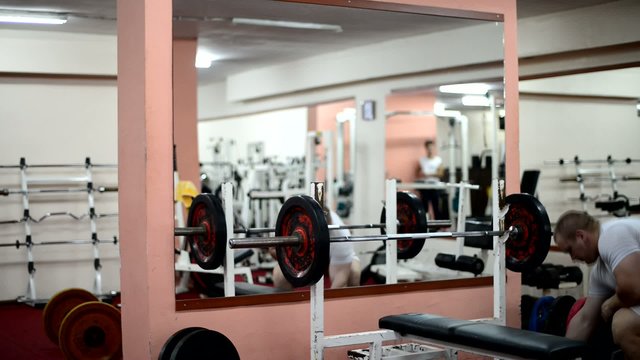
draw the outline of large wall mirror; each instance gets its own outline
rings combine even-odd
[[[198,69],[198,157],[203,191],[221,194],[223,181],[233,183],[233,209],[235,228],[274,227],[284,197],[307,192],[309,181],[324,181],[327,187],[326,206],[335,217],[329,221],[350,224],[378,224],[383,207],[385,178],[396,178],[400,184],[424,180],[417,170],[427,140],[433,140],[446,174],[440,182],[484,182],[476,197],[471,190],[466,197],[469,211],[463,216],[483,218],[492,211],[487,205],[486,170],[491,168],[491,153],[498,162],[504,162],[503,130],[498,123],[503,106],[503,29],[501,15],[469,12],[443,13],[430,8],[363,1],[325,5],[307,2],[279,1],[174,1],[174,39],[198,38],[198,60],[212,60],[211,68]],[[385,285],[385,267],[380,260],[381,241],[359,242],[349,246],[339,268],[355,270],[345,278],[326,276],[327,297],[400,291],[430,283],[465,280],[467,285],[490,284],[491,259],[486,249],[458,247],[454,239],[429,240],[421,253],[409,260],[398,260],[398,285]],[[255,248],[248,254],[237,249],[235,297],[225,297],[222,273],[176,273],[177,309],[295,301],[306,297],[305,292],[281,284],[272,250]],[[438,253],[464,254],[484,259],[486,270],[476,274],[435,267],[434,259]],[[471,99],[469,92],[448,92],[441,86],[477,83],[486,89]],[[442,197],[445,208],[457,211],[455,190]],[[456,221],[456,211],[436,216],[429,207],[430,219]],[[352,235],[380,234],[380,229],[350,229]],[[188,294],[193,291],[211,299],[194,301]]]

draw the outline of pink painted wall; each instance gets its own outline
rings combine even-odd
[[[308,131],[331,131],[333,135],[334,151],[334,156],[338,156],[335,151],[337,142],[337,135],[336,115],[341,112],[346,108],[355,108],[355,100],[344,100],[335,102],[315,105],[309,107],[309,116]],[[345,138],[344,147],[344,159],[345,169],[349,169],[349,153],[350,135],[349,126],[346,124],[344,134]],[[316,179],[319,181],[324,181],[326,176],[324,167],[317,170]],[[324,157],[324,151],[321,147],[317,152]],[[335,166],[337,159],[334,162],[334,176],[336,173]]]
[[[121,275],[124,355],[125,359],[156,359],[166,339],[177,330],[190,326],[204,326],[221,331],[231,338],[240,352],[242,359],[304,359],[309,357],[309,305],[302,303],[182,312],[175,312],[173,258],[172,243],[173,239],[172,116],[172,67],[171,0],[118,0],[118,33],[126,35],[118,37],[118,70],[119,202],[122,270]],[[491,288],[477,289],[430,291],[380,296],[331,300],[326,303],[325,323],[328,334],[376,329],[376,320],[382,315],[414,311],[441,313],[451,317],[472,318],[491,316]],[[453,7],[470,10],[505,13],[505,50],[507,113],[507,149],[510,153],[507,163],[508,192],[516,191],[519,183],[517,82],[516,21],[515,0],[406,0],[397,2],[446,8]],[[519,275],[509,273],[507,314],[509,324],[517,326],[520,292]],[[329,350],[327,359],[344,358],[344,350]],[[473,299],[473,306],[469,306],[469,299]]]
[[[436,118],[432,116],[420,116],[398,115],[387,119],[385,127],[386,131],[386,139],[385,160],[386,178],[394,178],[399,179],[403,182],[412,182],[416,179],[418,166],[418,159],[426,154],[424,147],[425,140],[430,138],[435,140],[437,131],[436,126]],[[398,94],[392,94],[386,98],[386,112],[401,111],[433,111],[433,106],[435,102],[435,96],[423,94],[418,95]]]
[[[197,123],[197,72],[194,65],[197,48],[197,39],[175,39],[173,43],[173,69],[174,133],[174,139],[177,149],[177,165],[180,179],[193,182],[199,190],[200,187],[200,172],[198,152]]]

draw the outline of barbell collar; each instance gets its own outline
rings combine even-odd
[[[229,239],[229,248],[234,249],[264,247],[287,246],[295,245],[299,245],[303,240],[298,236],[277,236],[275,237],[262,237],[240,238],[233,238]]]

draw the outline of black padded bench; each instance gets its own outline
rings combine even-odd
[[[481,351],[528,359],[573,359],[585,357],[587,346],[585,342],[572,340],[562,337],[486,323],[447,318],[429,314],[403,314],[383,317],[379,321],[380,328],[392,330],[404,336],[410,336],[417,338],[432,339],[439,342],[461,345],[460,349],[465,350],[477,349]]]

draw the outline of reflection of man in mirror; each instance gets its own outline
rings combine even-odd
[[[340,288],[350,286],[359,286],[361,270],[360,261],[356,255],[352,243],[348,242],[330,243],[330,257],[329,276],[331,283],[331,288]],[[291,289],[292,287],[283,276],[279,266],[275,266],[273,272],[273,278],[274,286],[283,289]],[[326,208],[324,210],[326,220],[328,225],[344,225],[339,216],[333,211]],[[347,229],[330,230],[330,237],[349,236],[351,232]]]
[[[426,152],[426,156],[419,157],[419,179],[424,182],[434,184],[439,183],[444,174],[444,169],[442,165],[442,158],[435,154],[435,142],[431,139],[427,139],[424,144]],[[442,213],[440,209],[440,190],[436,189],[421,189],[420,192],[421,198],[426,211],[429,211],[429,205],[431,205],[432,213],[434,219],[442,219]]]

